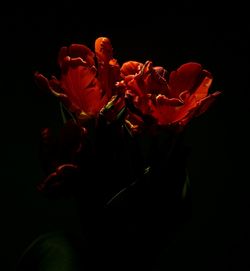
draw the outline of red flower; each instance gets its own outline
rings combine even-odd
[[[49,80],[40,73],[36,72],[35,77],[38,84],[43,88],[49,89],[53,94],[61,99],[68,109],[76,114],[78,118],[83,119],[91,117],[96,117],[100,111],[107,103],[111,98],[114,93],[115,83],[119,78],[119,66],[113,56],[111,42],[106,37],[101,37],[95,40],[95,55],[86,45],[77,44],[73,44],[68,47],[62,47],[58,56],[58,61],[61,71],[61,76],[59,80],[54,76]]]
[[[132,103],[136,109],[140,111],[142,115],[148,115],[154,118],[158,125],[169,126],[177,126],[178,128],[182,128],[193,118],[201,114],[207,110],[211,104],[220,93],[219,91],[212,94],[208,94],[208,91],[211,85],[213,79],[211,73],[203,69],[200,64],[191,62],[184,64],[177,69],[177,71],[172,71],[167,79],[166,77],[167,71],[161,67],[153,67],[152,62],[148,61],[144,64],[134,61],[130,61],[123,64],[121,68],[121,72],[126,86],[126,96]]]

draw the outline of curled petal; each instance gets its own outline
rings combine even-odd
[[[217,98],[221,93],[222,92],[217,91],[196,102],[192,104],[192,108],[191,106],[183,106],[182,110],[179,111],[177,115],[176,113],[176,118],[174,122],[172,123],[177,123],[181,126],[183,127],[192,119],[199,116],[200,115],[207,111],[210,106],[214,103]]]
[[[97,59],[98,65],[98,80],[100,83],[102,89],[106,96],[107,96],[108,100],[112,97],[116,82],[120,80],[120,67],[117,61],[113,56],[113,49],[111,43],[109,39],[105,37],[100,37],[96,39],[95,44],[95,51]]]
[[[58,57],[58,63],[60,67],[62,67],[64,60],[67,56],[71,58],[80,58],[91,66],[95,64],[94,59],[94,54],[87,46],[80,44],[71,44],[69,48],[67,47],[62,47],[59,52]]]
[[[153,70],[153,65],[152,61],[148,61],[150,60],[146,61],[141,70],[141,75],[145,75]]]
[[[54,95],[57,97],[58,97],[63,100],[67,100],[67,98],[68,98],[66,94],[58,92],[57,90],[58,88],[55,90],[51,85],[49,80],[44,76],[41,73],[37,72],[34,74],[36,81],[37,85],[43,89],[48,90]],[[54,81],[53,79],[52,84],[58,86],[55,80]]]
[[[89,63],[88,63],[81,58],[80,57],[72,58],[68,56],[67,57],[66,56],[62,62],[61,69],[63,73],[66,73],[70,67],[72,68],[80,66],[86,67],[84,68],[88,69],[92,69],[96,74],[96,69],[94,65],[90,66]]]
[[[166,96],[169,92],[169,88],[168,84],[166,80],[161,74],[161,73],[165,74],[160,69],[159,73],[156,69],[153,68],[150,73],[145,79],[144,82],[146,91],[151,93],[158,94],[166,94]]]
[[[116,59],[112,58],[109,62],[109,65],[112,71],[111,73],[113,74],[111,75],[115,78],[110,78],[115,82],[121,79],[120,76],[120,67]]]
[[[167,73],[167,72],[163,67],[159,66],[156,66],[152,68],[162,77],[165,78]]]
[[[44,76],[40,73],[36,72],[34,76],[35,76],[36,82],[40,88],[47,90],[53,94],[55,96],[61,100],[63,104],[73,112],[77,112],[81,111],[80,107],[72,101],[69,98],[67,94],[58,91],[62,91],[62,90],[54,76],[50,81]]]
[[[99,62],[109,63],[109,62],[113,57],[113,49],[111,43],[109,39],[105,37],[100,37],[96,39],[95,44],[95,50],[96,56]]]
[[[194,116],[189,112],[194,112],[197,108],[203,99],[206,99],[210,96],[207,96],[207,94],[212,82],[212,78],[208,77],[205,77],[199,86],[194,93],[189,96],[186,96],[184,102],[185,102],[181,109],[176,112],[176,117],[175,121],[179,121],[187,116]],[[184,93],[185,95],[184,91],[181,96],[184,100]],[[188,117],[189,119],[191,118],[189,117]]]
[[[179,96],[179,99],[183,102],[185,102],[190,96],[191,95],[189,91],[187,90],[182,92],[181,92]]]
[[[179,106],[183,105],[183,101],[179,100],[181,99],[173,98],[168,98],[164,95],[159,94],[158,96],[157,94],[156,100],[158,105],[164,105],[175,106]]]
[[[124,78],[123,82],[128,85],[130,81],[134,79],[135,77],[135,75],[134,75],[130,74],[132,75],[128,75]]]
[[[139,71],[136,74],[132,75],[130,74],[125,77],[125,81],[131,89],[141,96],[148,93],[157,94],[168,94],[169,90],[168,84],[166,80],[162,75],[164,75],[165,71],[162,67],[158,67],[154,68],[152,63],[151,61],[147,61],[144,65],[140,67]],[[127,67],[128,65],[128,69],[130,69],[134,68],[135,64],[132,63],[132,65],[128,62]]]
[[[143,65],[142,63],[135,61],[129,61],[127,62],[126,62],[122,65],[121,69],[121,73],[123,76],[134,75],[138,73],[141,69]]]
[[[208,76],[209,72],[205,70],[202,70],[201,64],[193,62],[191,62],[181,65],[176,71],[172,71],[169,78],[170,92],[171,97],[177,97],[181,94],[180,93],[186,90],[193,92],[193,91],[200,83],[204,76]]]
[[[85,61],[91,66],[95,64],[95,63],[94,59],[95,55],[88,47],[82,44],[71,44],[69,48],[69,56],[72,58],[76,58],[80,57],[81,58]]]
[[[145,92],[143,90],[143,85],[142,87],[143,81],[138,80],[138,76],[135,76],[131,75],[129,79],[131,80],[127,81],[127,86],[131,93],[133,92],[135,94],[141,97],[145,95]],[[126,80],[125,81],[126,83]]]

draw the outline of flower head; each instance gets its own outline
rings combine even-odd
[[[49,80],[39,72],[35,73],[36,82],[39,86],[48,90],[62,101],[65,107],[74,114],[69,114],[73,119],[68,120],[64,119],[63,129],[59,131],[59,136],[53,140],[51,131],[47,129],[43,130],[43,163],[48,174],[47,178],[39,185],[39,190],[51,195],[56,191],[65,195],[80,187],[85,189],[87,195],[90,191],[95,191],[97,185],[101,186],[100,193],[106,198],[110,193],[101,180],[98,184],[84,180],[96,179],[99,172],[117,189],[117,175],[120,183],[127,184],[127,177],[134,179],[144,178],[145,170],[151,168],[151,175],[157,178],[165,172],[170,173],[166,168],[166,164],[170,164],[169,169],[173,169],[173,175],[175,175],[175,162],[178,169],[183,167],[179,154],[179,150],[174,148],[179,138],[175,132],[180,132],[193,119],[206,111],[221,92],[209,93],[213,78],[210,72],[202,68],[199,63],[191,62],[183,64],[176,70],[168,73],[166,69],[160,66],[154,66],[151,61],[147,61],[143,64],[137,61],[127,61],[120,67],[117,61],[113,56],[113,50],[110,40],[105,37],[100,37],[95,40],[94,47],[94,52],[83,44],[72,44],[68,47],[61,47],[58,56],[58,64],[60,68],[60,79],[53,76]],[[173,152],[178,153],[173,161]],[[182,183],[185,178],[180,177]],[[72,178],[78,182],[71,182]],[[183,186],[177,184],[178,189]],[[95,121],[85,121],[90,119]],[[134,137],[129,135],[139,135]],[[128,171],[128,176],[124,173]]]
[[[68,47],[62,47],[59,52],[58,57],[58,63],[61,70],[61,75],[59,80],[54,76],[49,80],[39,72],[34,73],[37,82],[41,87],[49,90],[56,96],[61,99],[68,109],[76,114],[79,119],[83,119],[91,117],[96,117],[100,111],[107,103],[111,98],[114,92],[115,84],[119,77],[119,66],[117,62],[113,57],[111,43],[107,38],[101,37],[95,40],[95,54],[87,46],[80,44],[73,44]]]
[[[172,71],[167,78],[167,71],[162,67],[154,67],[152,62],[148,61],[144,64],[138,62],[130,61],[123,64],[121,68],[121,72],[123,76],[126,87],[126,96],[137,110],[143,115],[152,117],[159,126],[169,126],[182,128],[193,118],[201,114],[207,110],[211,104],[220,93],[219,91],[212,94],[208,94],[209,89],[213,79],[211,73],[203,69],[201,65],[195,62],[191,62],[181,65],[176,71]]]

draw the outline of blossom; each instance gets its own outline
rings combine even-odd
[[[144,64],[134,61],[128,61],[123,64],[121,68],[121,73],[124,83],[126,86],[126,97],[139,113],[143,115],[152,117],[158,126],[168,126],[182,129],[192,118],[196,117],[205,112],[221,92],[217,91],[211,94],[208,93],[208,92],[213,80],[211,73],[203,68],[199,63],[193,62],[186,63],[182,65],[175,71],[172,71],[167,77],[167,71],[162,67],[153,66],[152,62],[148,61]]]
[[[60,99],[70,111],[76,114],[77,118],[84,119],[97,116],[102,108],[104,107],[115,93],[115,83],[119,78],[119,65],[113,57],[113,50],[109,39],[105,37],[98,37],[95,42],[95,53],[91,51],[88,47],[82,44],[72,44],[68,47],[62,47],[59,52],[58,57],[58,62],[61,72],[60,80],[53,75],[49,81],[45,76],[38,72],[35,73],[36,81],[40,87],[47,89]]]
[[[52,131],[46,128],[42,133],[43,140],[42,161],[48,176],[39,186],[39,190],[52,195],[54,191],[59,190],[64,193],[72,188],[70,184],[71,177],[79,180],[95,174],[97,168],[102,172],[107,172],[110,167],[121,168],[131,163],[126,160],[130,151],[130,145],[125,142],[127,132],[131,135],[139,134],[136,140],[140,141],[143,150],[141,155],[145,164],[152,162],[151,149],[154,149],[154,161],[156,156],[165,161],[164,155],[166,148],[172,150],[172,136],[176,133],[168,133],[170,128],[174,131],[179,132],[194,118],[205,112],[221,93],[217,91],[213,93],[209,93],[213,78],[211,73],[202,67],[199,63],[193,62],[185,63],[175,70],[168,73],[166,69],[160,66],[154,66],[150,60],[143,63],[133,60],[123,63],[121,67],[113,56],[113,50],[110,40],[105,37],[100,37],[95,40],[94,47],[94,52],[85,45],[81,44],[72,44],[68,47],[64,46],[59,50],[57,62],[60,68],[60,79],[53,76],[49,79],[39,72],[35,72],[35,79],[39,86],[49,91],[61,100],[64,105],[71,113],[72,119],[64,118],[64,126],[59,132],[59,136],[53,138]],[[156,140],[160,142],[157,148],[155,144]],[[84,122],[92,118],[96,121]],[[158,159],[156,164],[162,164]]]

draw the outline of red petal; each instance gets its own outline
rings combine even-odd
[[[143,65],[142,63],[135,61],[130,61],[126,62],[122,65],[121,70],[122,75],[126,76],[130,75],[134,75],[140,71]]]
[[[176,120],[174,121],[179,121],[187,116],[189,116],[189,120],[190,118],[190,112],[191,112],[196,109],[198,105],[201,101],[202,99],[206,99],[207,94],[210,86],[212,82],[212,78],[210,77],[205,77],[197,89],[193,94],[188,97],[185,97],[185,103],[178,112],[176,116]],[[184,92],[180,95],[183,96],[184,96]]]
[[[159,125],[169,125],[176,120],[176,112],[180,107],[180,102],[179,100],[178,104],[176,100],[172,100],[168,99],[169,100],[164,99],[164,103],[160,98],[156,99],[156,110],[154,113],[154,117],[156,118]],[[176,104],[178,105],[177,107]]]
[[[49,80],[44,76],[40,73],[36,72],[34,75],[36,80],[37,85],[43,89],[48,90],[53,94],[58,97],[62,99],[66,99],[69,97],[63,93],[58,92],[57,89],[54,89],[53,86],[55,83],[54,79],[50,82],[52,82],[52,87]]]
[[[101,94],[100,87],[98,83],[97,83],[92,87],[86,88],[82,94],[81,92],[81,98],[82,102],[84,105],[84,110],[87,114],[92,115],[97,115],[100,111],[106,102],[108,101],[108,97],[107,96],[103,96],[102,98]]]
[[[221,95],[221,92],[219,91],[217,91],[209,95],[205,98],[201,100],[200,99],[199,106],[198,105],[197,109],[195,113],[195,116],[198,116],[202,114],[206,111],[208,110],[208,109],[217,98],[217,97]]]
[[[194,93],[196,100],[200,100],[207,96],[208,92],[209,89],[211,85],[213,80],[212,77],[210,77],[206,76],[202,81],[201,83],[195,91]]]
[[[100,106],[101,96],[101,90],[97,80],[95,79],[96,73],[96,69],[92,66],[91,68],[87,67],[81,59],[77,58],[75,59],[71,59],[68,63],[67,72],[63,75],[61,80],[62,86],[65,92],[68,96],[71,101],[79,107],[86,113],[94,113],[90,110]]]
[[[127,82],[129,90],[132,92],[133,92],[137,95],[141,96],[145,95],[145,94],[141,88],[138,83],[138,81],[136,77],[133,77],[132,79]]]
[[[149,70],[149,74],[147,76],[144,80],[145,91],[150,93],[159,94],[169,94],[169,87],[167,82],[165,78],[161,76],[161,75],[155,68]],[[161,69],[160,72],[162,72]]]
[[[76,58],[80,57],[81,58],[85,61],[91,66],[95,64],[95,63],[94,59],[95,55],[87,46],[80,44],[71,44],[69,48],[69,56],[72,58]]]
[[[181,92],[179,96],[179,99],[184,102],[190,97],[190,93],[187,89],[186,91]]]
[[[60,92],[58,92],[63,90],[61,85],[58,85],[58,82],[59,83],[55,77],[52,77],[52,79],[50,81],[40,73],[36,72],[35,74],[35,78],[38,85],[42,88],[49,91],[54,95],[60,99],[64,104],[67,108],[73,112],[76,112],[81,111],[79,105],[78,105],[68,97],[69,96],[64,93]]]
[[[94,59],[94,54],[87,46],[80,44],[71,44],[69,48],[65,47],[65,46],[60,49],[58,56],[58,63],[61,68],[63,64],[65,57],[69,56],[71,58],[78,58],[78,57],[87,62],[91,66],[95,64]]]
[[[159,66],[156,66],[152,68],[162,77],[165,78],[165,77],[167,73],[167,72],[163,67]]]
[[[181,94],[180,93],[187,90],[192,91],[195,86],[197,86],[197,83],[202,79],[201,76],[203,74],[201,64],[191,62],[189,63],[184,64],[177,69],[177,71],[172,71],[170,74],[169,80],[170,90],[171,97],[177,97]]]
[[[96,70],[94,65],[93,67],[93,65],[91,66],[85,61],[81,58],[80,57],[74,58],[72,58],[68,56],[63,59],[61,67],[62,73],[66,73],[68,70],[68,68],[73,67],[83,66],[87,68],[93,68],[91,69]]]
[[[181,126],[185,126],[191,119],[200,115],[206,111],[221,93],[221,92],[218,91],[206,97],[201,100],[194,102],[185,106],[183,106],[178,114],[177,114],[175,122],[178,122]]]
[[[179,106],[183,105],[183,103],[180,99],[174,98],[168,98],[164,95],[161,95],[161,94],[157,96],[156,99],[158,105],[166,105],[175,106]]]
[[[108,64],[111,59],[113,58],[113,49],[111,43],[109,39],[105,37],[100,37],[96,39],[95,44],[95,51],[98,61],[103,62],[107,64]]]
[[[98,79],[101,85],[101,87],[106,96],[110,99],[114,93],[113,94],[114,87],[115,89],[116,82],[120,80],[120,69],[119,65],[115,59],[111,59],[109,62],[109,63],[104,64],[104,63],[99,62],[98,67]]]

